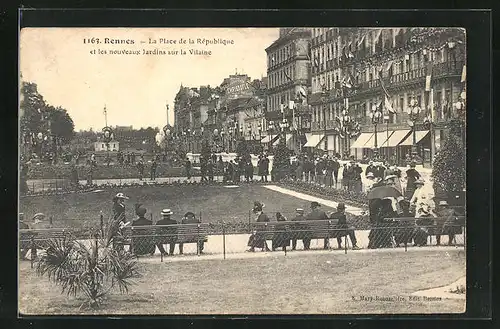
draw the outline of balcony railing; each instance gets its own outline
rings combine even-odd
[[[425,79],[427,72],[425,66],[420,68],[397,74],[387,77],[383,78],[384,84],[388,87],[396,87],[402,84],[406,83]],[[445,76],[450,75],[460,75],[463,65],[463,61],[458,61],[456,62],[446,62],[440,63],[433,65],[432,72],[433,78]],[[360,92],[367,90],[373,89],[380,88],[380,82],[377,78],[373,80],[367,81],[359,83],[359,88]]]
[[[325,121],[320,121],[318,122],[312,122],[311,127],[312,130],[324,130],[325,128]],[[335,129],[337,126],[337,122],[334,120],[327,120],[326,123],[326,129]]]

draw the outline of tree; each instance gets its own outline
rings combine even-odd
[[[292,167],[290,161],[290,156],[292,155],[292,151],[287,148],[283,138],[282,138],[275,151],[272,170],[271,172],[272,180],[275,181],[279,180],[287,176],[290,172]]]
[[[22,132],[31,133],[37,133],[41,127],[42,114],[45,110],[46,106],[43,96],[38,93],[37,86],[35,83],[23,82],[21,89],[20,116],[20,127]]]
[[[241,138],[237,145],[236,150],[237,156],[241,159],[245,160],[246,161],[250,157],[250,153],[248,147],[247,141],[243,138]]]
[[[210,159],[211,154],[211,150],[207,139],[204,139],[202,142],[201,150],[201,154],[200,154],[202,158],[206,161],[209,159]]]
[[[75,135],[74,128],[74,123],[72,119],[69,115],[66,110],[60,107],[55,108],[49,105],[48,109],[51,131],[54,137],[59,141],[65,144],[70,142]]]
[[[465,152],[459,137],[454,133],[450,133],[446,138],[442,148],[439,153],[436,154],[434,162],[432,174],[433,182],[433,187],[437,195],[441,195],[447,198],[453,198],[458,193],[462,192],[465,187],[466,174],[465,165]]]
[[[88,245],[71,236],[63,239],[54,239],[49,241],[46,252],[37,263],[36,271],[39,276],[47,275],[49,280],[62,287],[61,293],[72,297],[83,292],[87,299],[81,306],[87,305],[91,308],[95,309],[102,305],[102,298],[116,287],[122,293],[126,293],[132,283],[131,279],[139,277],[138,266],[134,254],[113,248],[113,241],[117,235],[111,234],[116,228],[116,223],[112,220],[100,238],[96,234]]]

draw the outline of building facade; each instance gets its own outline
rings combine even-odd
[[[105,142],[100,141],[96,141],[98,142],[94,142],[94,150],[95,152],[99,152],[110,151],[115,152],[119,151],[119,142],[117,141],[113,141],[109,142],[109,150]]]
[[[301,148],[304,135],[308,130],[310,117],[310,113],[307,103],[307,97],[311,84],[311,72],[309,51],[311,35],[311,28],[280,28],[279,38],[266,48],[267,60],[268,90],[267,97],[267,112],[263,130],[268,137],[263,139],[264,143],[274,143],[270,138],[274,134],[273,140],[279,138],[279,132],[284,121],[286,124],[284,128],[290,132],[291,140],[286,142],[288,147],[297,151]]]
[[[312,106],[312,133],[320,137],[316,147],[330,153],[349,154],[359,159],[372,156],[375,149],[387,158],[401,159],[410,149],[413,143],[412,124],[417,134],[418,154],[430,164],[432,155],[438,151],[447,129],[447,122],[457,115],[454,105],[465,88],[465,33],[460,29],[404,28],[313,28],[311,41],[312,85],[310,102]],[[342,132],[345,113],[361,125],[361,135],[350,138]],[[382,115],[375,125],[370,115],[379,110]],[[410,117],[408,110],[419,108],[417,118]]]

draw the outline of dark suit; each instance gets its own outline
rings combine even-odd
[[[160,232],[164,236],[165,240],[170,242],[169,245],[169,254],[173,256],[175,248],[175,243],[177,232],[177,228],[175,227],[171,227],[173,228],[162,228]],[[176,221],[169,218],[159,220],[156,224],[157,225],[177,225]],[[166,254],[166,252],[163,246],[163,242],[156,245],[162,254]]]
[[[306,216],[306,220],[329,220],[328,216],[325,212],[318,209],[314,209]],[[306,250],[310,249],[310,245],[311,239],[309,236],[307,236],[303,238],[304,248]],[[329,239],[325,237],[324,242],[324,249],[330,248],[329,247]]]
[[[196,218],[192,217],[187,217],[189,218],[184,218],[181,223],[182,224],[198,224],[199,222]],[[201,241],[199,246],[198,247],[199,251],[202,252],[204,248],[204,243],[205,242]],[[183,243],[179,243],[179,250],[180,254],[183,254]]]
[[[297,240],[301,238],[303,238],[303,232],[296,232],[293,234],[292,241],[292,250],[295,250],[296,248]],[[300,214],[291,220],[294,221],[305,221],[306,219],[304,215]],[[297,224],[296,224],[292,226],[293,230],[297,231],[301,231],[305,228],[301,226],[303,225]]]
[[[357,245],[357,240],[355,236],[355,232],[353,229],[349,229],[349,227],[345,213],[346,212],[339,212],[337,211],[331,215],[331,219],[336,219],[338,220],[337,225],[341,228],[345,228],[344,232],[348,234],[350,238],[352,245],[355,246]],[[341,237],[337,237],[338,247],[341,248],[342,242],[342,241]]]
[[[132,239],[133,250],[132,252],[138,255],[154,254],[155,250],[155,244],[150,242],[152,240],[148,237],[138,237]],[[149,226],[153,225],[152,221],[147,219],[144,217],[140,217],[132,222],[132,226],[136,227],[139,226]]]
[[[269,250],[265,239],[265,235],[261,232],[263,228],[259,226],[256,230],[255,234],[251,235],[248,242],[248,246],[253,250],[255,247],[267,250]],[[257,218],[257,222],[261,223],[262,222],[270,222],[269,218],[265,213],[261,213]]]

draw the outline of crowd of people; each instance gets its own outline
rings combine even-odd
[[[176,242],[177,231],[176,229],[178,224],[192,224],[201,223],[193,212],[187,212],[179,222],[172,218],[173,213],[171,209],[163,209],[160,214],[162,218],[154,224],[152,220],[146,218],[147,209],[141,204],[135,203],[135,213],[137,217],[131,221],[127,221],[125,217],[125,200],[130,199],[122,193],[118,193],[113,199],[113,226],[110,231],[113,238],[114,248],[119,249],[123,249],[123,245],[120,233],[123,228],[129,225],[134,226],[148,226],[155,225],[162,226],[161,234],[166,238],[164,243],[153,243],[149,237],[134,237],[132,244],[133,248],[132,252],[137,255],[154,255],[156,247],[163,256],[173,256],[175,251],[175,246],[177,243],[179,250],[179,254],[183,254],[184,250],[182,242]],[[200,240],[199,252],[203,254],[204,242]],[[168,247],[168,252],[165,248],[166,244]]]
[[[347,222],[347,218],[345,212],[346,207],[344,203],[339,203],[337,207],[337,211],[329,215],[325,211],[321,210],[321,205],[315,201],[310,204],[311,211],[306,215],[304,215],[305,211],[301,208],[296,208],[296,216],[290,222],[292,230],[277,232],[273,235],[272,244],[271,248],[268,247],[265,234],[257,228],[255,232],[250,237],[248,241],[249,252],[255,252],[255,248],[259,248],[263,251],[275,251],[278,247],[284,250],[291,245],[291,251],[296,250],[297,240],[301,239],[305,250],[309,250],[312,238],[307,231],[307,227],[302,227],[301,224],[294,224],[294,222],[330,220],[335,220],[338,228],[343,229],[345,234],[349,236],[352,246],[354,250],[360,249],[357,244],[356,235],[354,229],[350,228]],[[264,211],[265,204],[261,202],[256,201],[252,210],[256,217],[255,222],[260,223],[265,223],[271,221],[269,217]],[[279,212],[276,212],[276,222],[286,222],[289,220]],[[330,247],[329,238],[325,238],[323,248],[328,250]],[[338,248],[342,250],[342,242],[341,238],[337,233],[337,240]]]
[[[245,181],[251,183],[254,179],[254,174],[255,170],[250,153],[249,154],[238,156],[233,160],[224,161],[222,155],[211,154],[210,156],[200,156],[200,164],[201,182],[213,182],[216,175],[221,176],[224,183],[237,183]],[[257,175],[260,176],[260,181],[264,182],[268,182],[269,168],[270,162],[267,154],[264,153],[259,155],[257,165]],[[184,164],[185,173],[188,180],[192,178],[192,163],[187,157]]]

